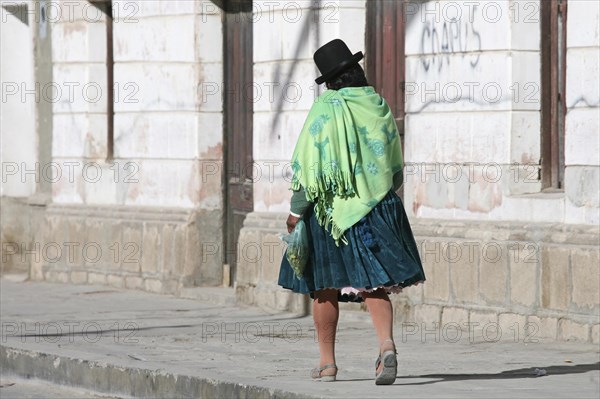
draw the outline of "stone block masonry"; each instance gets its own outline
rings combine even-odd
[[[49,205],[33,242],[21,243],[2,243],[6,245],[13,245],[20,250],[11,256],[31,264],[30,277],[34,280],[97,284],[177,295],[183,288],[195,286],[221,286],[223,279],[222,254],[211,250],[210,257],[203,253],[208,246],[202,243],[222,242],[221,228],[222,216],[220,211],[199,211],[158,208],[102,207]]]
[[[405,289],[403,293],[391,297],[395,307],[395,320],[401,331],[413,333],[437,331],[440,338],[453,336],[457,333],[472,334],[486,340],[516,340],[527,342],[551,340],[597,342],[600,322],[599,254],[597,228],[584,225],[498,223],[466,221],[447,221],[432,219],[415,219],[412,224],[427,278],[425,284]],[[249,215],[241,232],[238,256],[236,294],[239,303],[274,309],[309,313],[309,298],[283,289],[277,285],[279,267],[285,248],[276,235],[284,232],[286,214],[255,213]],[[245,256],[242,248],[258,247],[260,256]]]

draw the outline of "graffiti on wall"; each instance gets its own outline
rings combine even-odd
[[[482,48],[482,35],[481,24],[497,23],[502,16],[502,11],[498,4],[491,2],[480,8],[478,3],[472,2],[467,2],[463,4],[452,2],[444,3],[436,2],[431,6],[426,4],[419,8],[421,26],[420,45],[421,63],[427,73],[435,68],[439,72],[450,64],[458,56],[469,63],[472,68],[476,67],[480,60]]]
[[[447,21],[437,24],[433,21],[426,21],[423,27],[421,38],[421,44],[422,64],[427,72],[433,67],[437,67],[440,72],[445,65],[449,65],[451,60],[451,55],[460,54],[464,57],[469,57],[469,63],[473,68],[478,64],[482,47],[481,34],[474,25],[474,21],[465,21],[458,20],[454,21]]]

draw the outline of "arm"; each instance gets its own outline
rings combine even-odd
[[[308,207],[310,203],[306,198],[305,191],[302,186],[299,191],[294,191],[291,200],[291,208],[290,213],[296,217],[300,217]]]
[[[402,186],[403,182],[403,170],[400,170],[394,174],[393,179],[393,190],[396,191]]]
[[[290,214],[288,218],[286,223],[288,228],[288,232],[291,233],[295,227],[296,224],[300,219],[303,214],[310,204],[310,202],[306,199],[305,190],[301,187],[299,191],[294,191],[292,196]]]

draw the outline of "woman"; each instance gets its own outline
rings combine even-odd
[[[372,318],[380,346],[376,366],[376,385],[393,384],[396,378],[397,362],[392,328],[393,312],[388,294],[398,292],[403,288],[424,281],[425,277],[415,242],[401,200],[395,193],[402,183],[402,162],[401,146],[394,118],[387,104],[367,82],[364,72],[358,63],[363,57],[362,51],[353,55],[342,40],[336,39],[317,50],[313,58],[322,75],[316,80],[317,84],[326,83],[328,90],[315,100],[299,138],[292,159],[293,170],[291,211],[287,221],[288,232],[292,232],[300,218],[304,219],[308,231],[310,259],[301,276],[296,276],[285,256],[281,263],[279,285],[295,292],[309,294],[313,300],[313,315],[319,343],[320,365],[312,371],[312,378],[323,381],[335,381],[337,373],[334,346],[339,312],[338,301],[365,301]]]

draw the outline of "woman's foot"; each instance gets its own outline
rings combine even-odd
[[[397,371],[397,361],[396,354],[397,354],[393,340],[387,339],[381,344],[380,353],[376,361],[376,377],[375,381],[376,385],[390,385],[395,382]]]
[[[336,364],[328,364],[321,367],[315,368],[311,371],[311,379],[316,380],[323,382],[332,382],[336,380],[337,371],[338,371]]]

